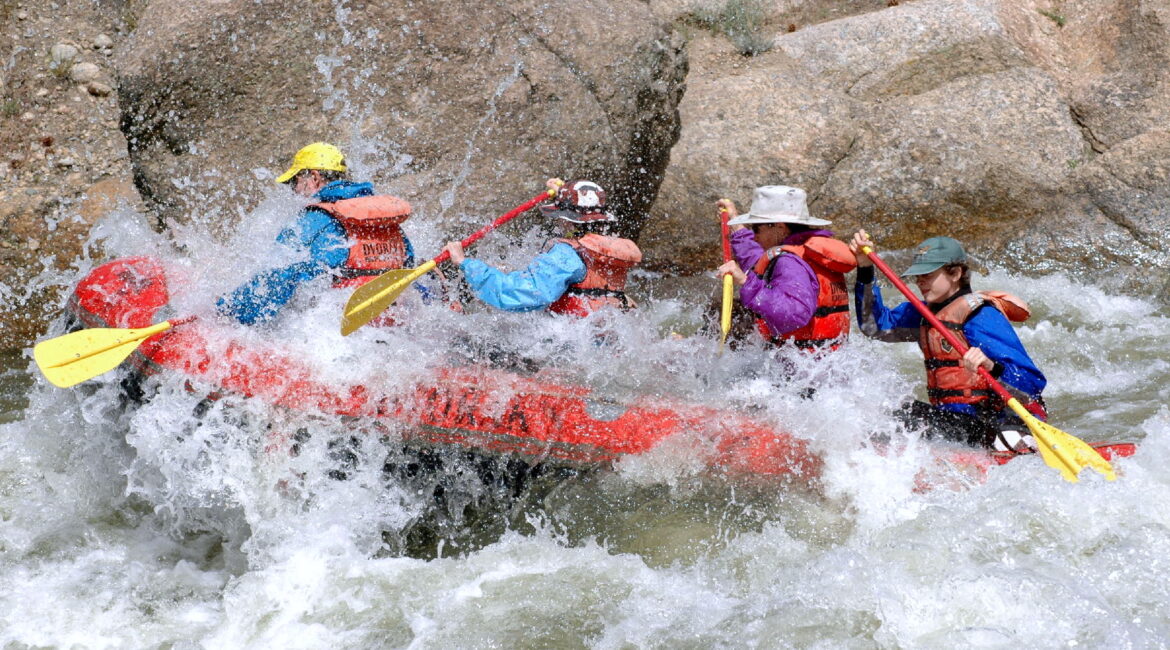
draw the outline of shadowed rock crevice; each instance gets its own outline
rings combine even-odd
[[[861,139],[861,135],[856,135],[850,141],[840,156],[831,162],[827,171],[823,182],[818,185],[807,188],[808,203],[810,207],[816,206],[822,195],[822,191],[825,186],[830,183],[836,170],[843,165],[853,151],[855,147]]]
[[[516,27],[537,43],[563,65],[564,69],[570,72],[574,79],[586,90],[606,119],[609,126],[609,135],[615,139],[621,129],[615,127],[612,116],[606,111],[606,103],[599,94],[597,86],[589,76],[583,73],[577,63],[557,49],[538,33],[529,29],[524,21],[517,18],[515,22]],[[508,11],[506,3],[499,3],[501,10]]]
[[[1070,116],[1073,121],[1084,134],[1084,138],[1087,144],[1092,151],[1099,154],[1104,152],[1106,149],[1105,145],[1094,134],[1091,127],[1087,124],[1084,118],[1079,114],[1074,106],[1069,107]]]

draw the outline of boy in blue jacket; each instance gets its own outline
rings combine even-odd
[[[911,426],[925,429],[928,436],[935,436],[1001,450],[1021,451],[1035,445],[1030,436],[1019,433],[1027,429],[977,373],[981,366],[1004,385],[1026,408],[1041,419],[1047,418],[1041,396],[1047,380],[1027,352],[1008,319],[1021,321],[1029,317],[1025,302],[1003,292],[972,292],[967,255],[958,241],[948,237],[933,237],[919,244],[913,263],[902,275],[914,280],[926,306],[970,348],[961,356],[922,317],[909,302],[887,309],[875,280],[872,262],[860,249],[874,245],[863,229],[854,235],[851,244],[859,263],[854,295],[859,326],[865,335],[884,341],[917,341],[924,355],[930,404],[917,401],[905,406],[899,414]]]

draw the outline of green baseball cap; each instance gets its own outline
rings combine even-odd
[[[933,237],[924,241],[918,246],[911,266],[900,275],[907,277],[928,274],[947,265],[954,264],[967,263],[968,258],[961,244],[953,238],[945,237]]]

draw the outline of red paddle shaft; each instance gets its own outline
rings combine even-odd
[[[553,190],[546,191],[508,212],[461,241],[461,245],[466,248],[493,230],[532,208],[548,198],[553,194]],[[433,259],[435,264],[441,264],[449,259],[450,253],[445,250]]]
[[[720,210],[721,221],[722,239],[723,261],[726,262],[732,260],[732,254],[730,242],[729,223],[729,212],[725,209]]]

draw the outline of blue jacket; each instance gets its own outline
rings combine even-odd
[[[300,213],[295,223],[281,231],[275,239],[277,244],[295,251],[301,259],[286,266],[263,271],[230,293],[217,299],[217,311],[248,325],[270,320],[292,299],[299,286],[342,266],[348,258],[349,243],[345,231],[338,221],[324,211],[308,208]],[[330,202],[374,194],[372,184],[340,180],[329,183],[314,196],[317,201]],[[405,266],[414,267],[413,249],[410,241],[404,237],[407,257]]]
[[[987,306],[977,310],[963,327],[963,332],[970,347],[978,347],[996,364],[992,374],[1009,388],[1031,399],[1039,398],[1046,385],[1046,378],[1028,354],[1010,322],[997,308]],[[890,309],[884,305],[879,286],[872,282],[872,269],[868,277],[859,269],[858,281],[855,287],[855,303],[859,327],[867,336],[888,341],[918,341],[919,329],[924,320],[911,303],[907,302]],[[975,414],[974,406],[966,404],[942,404],[938,408],[965,413]]]
[[[570,245],[560,242],[535,258],[525,269],[507,273],[494,268],[477,259],[466,258],[460,266],[470,290],[475,296],[487,304],[506,311],[517,312],[532,311],[546,308],[560,298],[570,286],[583,281],[586,275],[586,267],[580,256]]]

